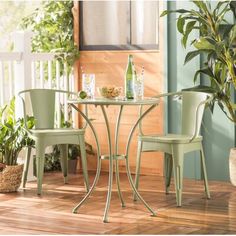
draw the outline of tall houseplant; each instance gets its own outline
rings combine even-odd
[[[177,29],[182,35],[182,45],[186,48],[187,44],[194,46],[195,50],[188,52],[185,58],[185,63],[187,63],[197,56],[202,55],[204,62],[199,70],[196,71],[193,78],[194,82],[198,79],[200,74],[205,75],[201,78],[209,85],[205,86],[197,86],[189,90],[198,90],[212,93],[214,97],[213,103],[211,104],[212,112],[215,104],[217,103],[228,119],[236,124],[236,105],[234,100],[234,96],[236,88],[236,24],[228,22],[226,18],[231,14],[236,22],[236,1],[222,1],[214,2],[202,1],[198,1],[192,1],[196,8],[196,10],[192,10],[180,9],[172,11],[165,10],[161,16],[172,13],[179,13],[177,21]],[[232,183],[236,186],[236,149],[231,149],[231,154],[235,153],[235,156],[230,154],[230,178]],[[189,36],[193,31],[197,31],[199,36],[190,42]]]
[[[226,16],[230,11],[235,18],[236,16],[236,1],[219,1],[212,4],[206,1],[192,1],[196,7],[196,10],[190,9],[192,10],[181,9],[170,11],[167,10],[162,13],[161,16],[171,13],[180,13],[177,22],[177,29],[182,35],[182,43],[185,49],[188,43],[196,49],[187,53],[185,59],[185,64],[201,54],[205,60],[202,67],[195,73],[194,82],[198,79],[200,74],[206,75],[203,79],[208,80],[209,85],[204,87],[200,86],[195,88],[197,90],[204,90],[207,92],[212,92],[214,95],[214,102],[218,103],[218,104],[227,117],[236,124],[236,116],[235,112],[236,106],[234,102],[232,94],[235,92],[236,86],[236,25],[228,22],[227,23]],[[189,35],[194,31],[199,31],[199,36],[190,42]],[[213,4],[217,5],[213,8]]]

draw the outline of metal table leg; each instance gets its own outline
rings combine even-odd
[[[156,216],[156,214],[151,208],[145,201],[142,197],[138,192],[133,182],[129,166],[129,158],[128,156],[129,150],[131,139],[135,130],[139,123],[144,117],[146,115],[157,105],[155,104],[148,108],[139,118],[136,122],[131,131],[129,135],[129,136],[126,148],[126,166],[127,174],[130,184],[133,189],[133,190],[136,195],[140,200],[152,214],[152,216]]]
[[[77,209],[86,201],[93,191],[98,181],[100,175],[101,167],[101,166],[100,148],[97,135],[93,126],[91,122],[84,113],[77,108],[74,104],[71,104],[71,105],[75,110],[79,112],[86,121],[87,123],[90,127],[94,135],[96,141],[97,151],[97,168],[96,173],[93,184],[88,192],[84,197],[79,204],[75,206],[72,212],[75,213],[77,213]]]
[[[112,191],[113,173],[113,157],[112,152],[111,137],[109,124],[105,109],[103,105],[101,105],[102,112],[104,117],[107,130],[108,141],[109,149],[109,174],[108,189],[106,205],[103,220],[103,222],[106,223],[108,222],[108,213],[110,205],[111,195]]]
[[[118,156],[118,144],[119,130],[121,117],[123,109],[123,104],[122,106],[121,104],[120,109],[117,119],[116,123],[115,138],[115,156]],[[121,191],[120,185],[119,172],[119,164],[118,160],[115,161],[116,169],[116,181],[117,185],[118,193],[121,203],[122,207],[125,207],[125,203],[123,199],[123,197]]]

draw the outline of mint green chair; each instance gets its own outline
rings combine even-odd
[[[79,144],[80,146],[82,166],[86,189],[89,192],[89,185],[87,169],[87,163],[86,156],[84,135],[85,133],[85,129],[61,128],[55,128],[55,104],[56,94],[70,95],[71,94],[76,95],[70,92],[61,90],[43,89],[31,89],[22,91],[18,94],[22,100],[23,104],[24,114],[25,121],[26,119],[26,109],[28,112],[29,107],[26,108],[25,101],[31,101],[31,107],[33,115],[35,119],[35,129],[27,129],[26,124],[25,127],[30,137],[35,141],[36,155],[37,183],[37,193],[40,195],[42,192],[42,185],[44,169],[45,149],[47,146],[56,145],[56,144],[60,146],[61,154],[61,165],[64,178],[64,182],[67,183],[68,165],[68,144]],[[25,166],[23,176],[23,188],[26,184],[31,150],[28,150],[25,162]]]
[[[210,194],[209,190],[205,163],[205,159],[202,144],[202,136],[199,135],[201,123],[204,111],[205,105],[213,99],[209,94],[201,92],[184,91],[182,92],[164,94],[156,97],[163,97],[174,96],[182,100],[182,129],[181,134],[152,135],[145,135],[143,134],[141,125],[140,125],[138,141],[137,160],[135,181],[135,185],[138,190],[139,180],[141,156],[142,151],[143,152],[161,151],[165,153],[164,169],[165,175],[165,181],[166,193],[169,193],[169,187],[171,182],[172,170],[173,168],[175,184],[177,206],[181,206],[182,202],[183,176],[184,160],[184,154],[193,151],[200,151],[202,168],[205,186],[205,191],[208,199],[210,198]],[[137,200],[137,197],[134,193],[134,200]]]

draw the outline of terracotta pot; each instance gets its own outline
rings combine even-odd
[[[77,166],[77,159],[73,159],[75,160],[68,160],[68,173],[71,174],[76,174]]]
[[[0,171],[4,171],[2,170],[7,166],[5,164],[1,163],[0,164]]]
[[[236,148],[232,148],[230,151],[229,161],[229,165],[230,179],[231,183],[235,186],[236,186]]]
[[[23,165],[24,164],[20,165],[6,166],[0,174],[0,192],[13,192],[17,191],[20,186],[22,177],[23,169]]]

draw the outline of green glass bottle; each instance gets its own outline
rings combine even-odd
[[[133,61],[133,57],[134,56],[130,55],[128,57],[128,62],[126,70],[125,79],[125,97],[128,99],[133,99],[134,97],[134,86],[133,88],[134,84],[133,82],[134,76],[134,70]]]

